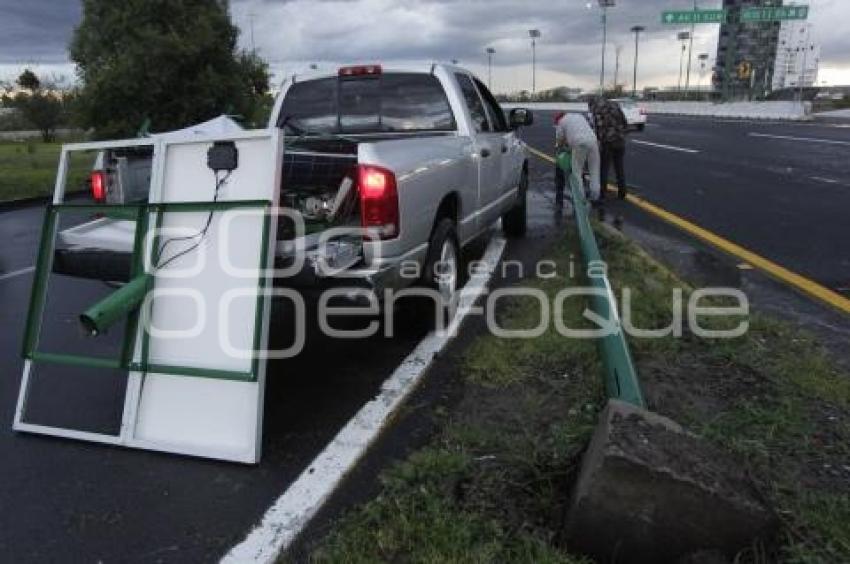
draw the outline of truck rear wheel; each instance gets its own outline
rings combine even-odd
[[[517,201],[514,206],[502,216],[502,224],[504,232],[511,237],[521,237],[525,235],[527,228],[527,201],[528,175],[527,171],[523,171],[519,186]]]
[[[460,266],[459,262],[460,250],[455,225],[451,219],[445,218],[439,220],[430,238],[427,258],[424,267],[422,281],[423,285],[438,292],[442,301],[442,305],[446,323],[452,319],[456,310],[460,275]]]

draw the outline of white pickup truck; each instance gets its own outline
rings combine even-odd
[[[507,118],[491,93],[473,74],[459,67],[435,64],[417,68],[388,69],[377,65],[345,67],[332,74],[293,75],[284,82],[268,125],[286,130],[280,205],[300,212],[306,223],[305,269],[282,283],[298,287],[325,287],[339,285],[375,290],[380,298],[384,289],[399,289],[418,282],[435,288],[446,298],[453,298],[457,288],[457,267],[460,248],[484,232],[500,217],[506,234],[521,237],[526,230],[527,154],[514,130],[533,122],[530,110],[513,108]],[[132,225],[104,218],[60,233],[53,269],[64,274],[122,282],[129,277]],[[150,155],[134,150],[101,153],[91,179],[94,199],[113,203],[146,197],[150,173]],[[331,227],[356,226],[367,229],[371,237],[343,238],[333,245],[317,246],[318,235]],[[283,220],[278,228],[277,261],[284,264],[292,260],[294,230]],[[402,269],[413,262],[419,266],[419,278],[403,275]],[[324,273],[322,264],[344,270],[344,276]]]

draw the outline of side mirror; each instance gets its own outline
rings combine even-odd
[[[509,118],[509,123],[512,130],[522,126],[529,126],[533,124],[533,114],[531,110],[524,108],[515,108],[510,111]]]

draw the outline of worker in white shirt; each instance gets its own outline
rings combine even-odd
[[[565,113],[556,123],[556,149],[568,147],[572,156],[572,174],[577,175],[580,180],[586,162],[590,176],[589,189],[590,201],[594,203],[600,202],[600,157],[597,137],[587,117],[582,113]]]

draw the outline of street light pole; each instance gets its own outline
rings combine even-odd
[[[533,29],[528,32],[531,39],[532,49],[532,98],[536,93],[536,39],[541,37],[541,33],[538,29]]]
[[[680,63],[678,84],[677,89],[680,95],[682,90],[683,67],[684,61],[684,56],[687,49],[686,41],[690,38],[690,32],[679,32],[677,35],[677,39],[682,42],[681,48],[680,59]]]
[[[705,73],[706,69],[706,64],[709,57],[709,53],[702,53],[697,56],[701,64],[700,67],[700,79],[699,90],[702,90],[703,86]]]
[[[636,25],[629,30],[635,34],[635,53],[634,60],[633,83],[633,98],[636,98],[637,82],[638,57],[639,35],[641,32],[645,31],[645,26]]]
[[[807,32],[806,41],[804,47],[802,63],[802,67],[798,75],[799,97],[800,104],[802,105],[803,101],[803,88],[805,79],[806,69],[808,63],[807,58],[810,47],[811,24],[805,23]]]
[[[613,88],[616,92],[617,88],[620,63],[620,57],[622,50],[622,46],[616,44],[615,49],[615,68],[614,75]]]
[[[689,84],[692,62],[692,54],[693,40],[695,28],[695,16],[692,23],[689,39],[688,56],[688,64],[686,77],[685,90],[686,99],[689,88]],[[698,11],[697,10],[697,0],[694,0],[693,5],[694,12]]]
[[[615,6],[615,0],[598,0],[598,4],[602,10],[601,20],[603,31],[602,51],[601,58],[600,85],[600,94],[604,94],[605,59],[605,55],[607,42],[607,8]]]
[[[494,52],[495,54],[495,49],[491,47],[487,47],[486,52],[488,56],[488,89],[492,91],[492,59]]]

